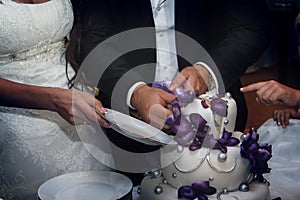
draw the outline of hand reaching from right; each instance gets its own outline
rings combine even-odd
[[[278,81],[271,80],[270,81],[260,82],[254,83],[249,85],[242,88],[241,87],[241,92],[245,92],[256,91],[257,98],[256,99],[258,103],[273,104],[281,103],[290,106],[296,106],[300,105],[300,91],[286,86],[277,82]]]
[[[300,119],[300,113],[296,110],[291,108],[288,108],[280,110],[275,110],[273,113],[273,118],[277,123],[278,126],[283,126],[281,127],[286,128],[286,126],[288,126],[290,117],[291,118],[295,118]]]

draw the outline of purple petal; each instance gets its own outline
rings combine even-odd
[[[198,97],[200,93],[199,94],[199,90],[194,90],[193,95],[195,96],[193,97]]]
[[[259,161],[268,161],[272,156],[269,152],[263,149],[259,149],[256,153],[257,159]]]
[[[189,118],[191,122],[194,126],[195,128],[199,130],[200,129],[202,130],[207,122],[199,113],[191,113],[189,116]]]
[[[248,152],[251,153],[255,152],[259,149],[259,145],[257,143],[253,143],[248,149]]]
[[[193,132],[193,128],[191,124],[190,124],[188,120],[182,117],[179,124],[173,124],[173,126],[171,128],[173,132],[177,133],[177,135],[181,137],[188,133]]]
[[[179,122],[181,119],[181,110],[179,106],[175,105],[173,105],[172,110],[175,121]]]
[[[223,138],[227,140],[230,138],[231,138],[232,134],[232,132],[226,131],[224,128],[223,132],[222,137]]]
[[[197,196],[192,189],[192,187],[190,186],[184,185],[186,186],[181,186],[178,190],[178,198],[185,198],[190,200],[194,200]]]
[[[166,119],[165,124],[171,125],[175,122],[175,118],[173,114],[172,114]]]
[[[225,101],[221,99],[213,99],[211,102],[211,110],[215,113],[223,117],[226,117],[227,115],[227,105],[226,101]]]
[[[184,88],[183,87],[179,87],[177,88],[173,91],[174,95],[178,97],[179,96],[183,94],[184,92]]]
[[[217,141],[216,140],[213,136],[214,135],[208,134],[207,134],[203,142],[202,146],[208,148],[212,148],[217,145],[218,145]]]
[[[199,181],[201,182],[197,182],[192,184],[192,188],[196,193],[200,193],[208,195],[211,195],[216,193],[216,188],[209,186],[209,181]]]
[[[191,151],[195,151],[201,148],[202,145],[201,144],[199,141],[194,141],[190,144],[189,149]]]
[[[239,144],[240,142],[240,140],[234,137],[232,137],[227,141],[226,145],[229,146],[235,146]]]
[[[209,131],[198,130],[196,134],[196,138],[200,140],[200,141],[204,141],[205,138],[208,132]]]
[[[208,197],[207,196],[202,194],[198,194],[197,196],[198,200],[208,200]]]
[[[185,91],[181,94],[177,96],[178,99],[180,103],[186,104],[190,103],[194,100],[195,96],[188,90],[189,91]]]
[[[167,92],[169,92],[169,91],[168,87],[164,81],[160,81],[158,82],[154,82],[152,83],[152,87],[155,88],[161,89]]]

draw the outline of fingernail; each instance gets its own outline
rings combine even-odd
[[[105,123],[102,125],[106,128],[111,128],[111,125],[109,123]]]
[[[101,107],[100,110],[102,113],[106,113],[108,111],[103,107]]]

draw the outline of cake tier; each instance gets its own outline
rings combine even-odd
[[[174,200],[178,199],[177,195],[178,189],[173,187],[164,181],[165,179],[162,177],[152,178],[148,176],[143,179],[141,186],[141,191],[140,195],[139,200]],[[249,186],[249,191],[245,192],[237,190],[233,192],[229,192],[226,194],[221,194],[219,199],[217,198],[219,191],[213,195],[207,196],[209,200],[270,200],[270,197],[268,183],[252,182]]]
[[[241,183],[246,182],[249,177],[250,169],[249,161],[241,157],[240,152],[240,146],[238,145],[233,147],[227,147],[227,153],[223,153],[217,149],[202,148],[195,151],[191,151],[187,148],[179,146],[173,148],[170,146],[163,149],[162,154],[162,162],[166,167],[162,167],[162,173],[167,182],[175,188],[179,188],[184,185],[189,185],[201,181],[209,181],[211,186],[219,190],[226,188],[226,189],[230,190],[238,188]],[[238,138],[243,134],[238,132],[234,132],[233,136]]]

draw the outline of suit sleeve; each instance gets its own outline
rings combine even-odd
[[[128,107],[126,103],[127,92],[134,83],[141,81],[148,83],[153,81],[155,67],[145,65],[153,62],[155,54],[155,50],[151,49],[139,49],[134,47],[135,40],[142,38],[128,34],[126,16],[121,4],[126,2],[111,0],[113,1],[92,0],[82,13],[82,17],[83,31],[81,41],[81,57],[82,63],[81,67],[88,68],[85,72],[87,79],[100,88],[99,98],[106,107],[126,113],[128,113]],[[145,34],[143,40],[153,42],[154,38],[147,39]]]

